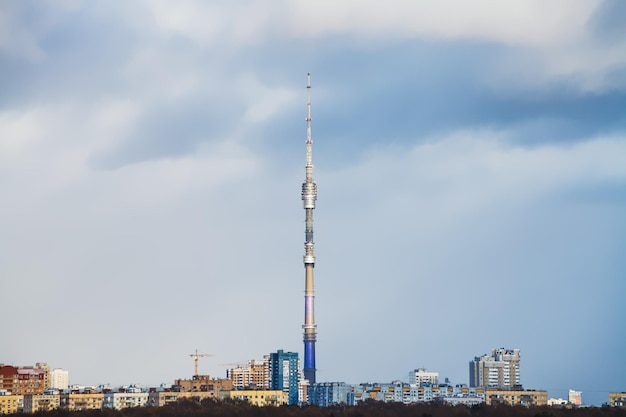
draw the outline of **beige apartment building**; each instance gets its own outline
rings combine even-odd
[[[518,405],[530,407],[531,406],[542,406],[547,405],[548,397],[547,391],[523,390],[513,390],[491,389],[487,388],[485,396],[486,405],[492,405],[503,404],[511,406],[518,406]]]
[[[196,401],[201,401],[210,398],[215,398],[213,391],[197,392],[184,392],[162,391],[152,391],[148,393],[148,399],[147,406],[154,407],[160,407],[171,404],[183,399],[188,399]]]
[[[617,407],[626,408],[626,392],[610,392],[609,395],[609,403],[608,401],[609,406],[613,407]]]
[[[289,392],[280,390],[237,390],[233,391],[230,391],[230,399],[245,401],[252,405],[261,407],[268,406],[276,406],[287,405],[289,402]]]
[[[189,392],[206,392],[211,393],[208,397],[219,399],[219,393],[223,391],[229,391],[233,389],[233,382],[229,379],[213,379],[208,375],[197,375],[190,379],[177,379],[172,387],[172,391]]]
[[[80,393],[75,392],[71,393],[64,393],[60,394],[60,408],[72,411],[78,411],[94,409],[103,409],[104,393],[94,393],[96,392]]]
[[[238,367],[227,369],[227,378],[232,381],[233,389],[248,389],[252,387],[255,389],[270,389],[269,355],[262,360],[258,360],[254,359],[249,361],[244,365],[238,364]]]
[[[0,415],[11,414],[16,414],[19,410],[23,408],[23,395],[18,395],[6,394],[2,393],[4,394],[0,394]]]

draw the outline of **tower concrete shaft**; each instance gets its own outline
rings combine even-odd
[[[302,195],[303,207],[305,210],[305,254],[303,259],[305,270],[305,319],[303,327],[304,333],[304,366],[303,370],[305,378],[312,384],[316,382],[316,366],[315,357],[316,327],[314,315],[314,268],[315,262],[313,232],[313,213],[317,196],[317,186],[313,179],[311,124],[310,73],[307,76],[307,113],[306,166],[305,165],[306,173],[305,181],[302,185]]]

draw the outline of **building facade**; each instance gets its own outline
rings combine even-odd
[[[520,349],[492,349],[491,355],[484,355],[479,357],[475,357],[469,364],[469,378],[471,387],[480,387],[493,388],[512,389],[521,387],[520,370]]]
[[[148,392],[148,400],[146,405],[150,407],[161,407],[170,404],[176,403],[177,401],[185,399],[199,402],[205,399],[215,399],[214,393],[210,391],[204,392],[187,392],[163,391],[152,390]]]
[[[23,410],[24,413],[32,413],[50,411],[60,408],[60,394],[32,394],[30,395],[24,395]]]
[[[6,365],[0,367],[0,389],[4,390],[12,394],[19,395],[24,395],[43,394],[46,388],[46,370],[41,368],[29,367],[17,367]]]
[[[103,408],[104,400],[104,393],[100,392],[81,392],[72,391],[68,392],[60,393],[60,408],[72,411],[93,410],[99,410]]]
[[[270,376],[270,390],[282,390],[289,393],[289,405],[298,404],[299,400],[299,380],[300,376],[298,354],[297,352],[285,352],[281,349],[276,352],[270,354],[269,366]]]
[[[568,393],[568,402],[573,405],[577,406],[581,406],[582,404],[582,392],[573,390],[570,389]]]
[[[409,373],[409,384],[422,385],[422,383],[427,383],[433,385],[438,385],[439,373],[437,372],[430,372],[423,368],[419,368]]]
[[[324,383],[318,383],[310,385],[308,392],[308,403],[322,407],[334,405],[348,404],[351,392],[353,387],[343,382],[326,382]]]
[[[234,390],[230,391],[229,398],[235,400],[246,401],[252,405],[261,407],[266,406],[280,406],[289,404],[289,392],[281,390]]]
[[[49,384],[48,388],[53,388],[61,390],[65,390],[69,388],[69,371],[58,368],[50,370]]]
[[[19,411],[23,409],[23,396],[10,394],[4,390],[0,390],[0,415],[15,414]]]
[[[548,395],[547,391],[523,390],[514,390],[492,389],[488,388],[486,391],[486,405],[494,405],[503,404],[511,406],[523,406],[530,407],[547,405],[548,399]]]
[[[207,392],[209,397],[218,398],[221,391],[229,391],[233,389],[233,382],[229,379],[220,379],[212,378],[208,375],[197,375],[190,379],[181,379],[175,380],[175,383],[172,387],[172,391],[189,392]]]
[[[231,379],[233,389],[261,389],[265,390],[270,388],[269,356],[265,356],[263,360],[254,359],[249,361],[244,365],[239,365],[234,368],[227,369],[226,373],[227,379]]]
[[[626,408],[626,392],[610,392],[609,394],[609,398],[608,405],[612,407],[617,407]]]
[[[459,384],[455,385],[445,384],[431,385],[426,382],[421,385],[411,384],[398,381],[390,383],[367,383],[353,386],[348,403],[350,405],[354,405],[367,400],[373,400],[387,402],[398,402],[406,404],[435,401],[458,403],[464,402],[473,405],[485,402],[485,390],[480,387],[469,387],[464,384]]]
[[[106,408],[118,410],[129,408],[140,407],[147,406],[149,392],[141,392],[141,390],[122,390],[117,392],[104,392],[102,408]]]

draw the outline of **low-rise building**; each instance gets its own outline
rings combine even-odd
[[[42,411],[49,411],[57,409],[60,407],[60,396],[57,392],[56,394],[38,394],[24,395],[23,406],[23,413],[34,413]]]
[[[420,385],[406,383],[398,381],[391,383],[367,383],[353,386],[353,391],[349,397],[348,405],[359,403],[369,399],[386,402],[400,402],[406,404],[434,401],[444,401],[448,398],[457,398],[457,400],[452,399],[450,402],[461,403],[461,402],[472,403],[481,403],[485,402],[485,390],[481,387],[469,387],[464,384],[451,385],[449,384],[442,384],[432,385],[428,383],[424,383]],[[461,401],[460,398],[466,398]]]
[[[550,398],[546,401],[548,406],[557,407],[564,407],[568,405],[569,404],[568,400],[558,397],[560,398]]]
[[[608,401],[609,406],[614,407],[619,407],[626,408],[626,392],[610,392],[609,395],[609,403]]]
[[[489,405],[505,404],[511,406],[515,406],[519,405],[528,407],[533,406],[540,406],[547,405],[548,396],[547,391],[527,390],[513,390],[491,389],[486,389],[486,404]]]
[[[104,393],[100,392],[92,392],[88,390],[85,392],[74,391],[66,392],[60,394],[60,408],[72,411],[78,411],[94,409],[102,409],[104,404]]]
[[[19,411],[23,409],[23,395],[14,395],[5,390],[0,390],[0,415],[11,414],[15,414]]]
[[[153,390],[148,393],[148,397],[147,406],[154,407],[161,407],[166,405],[175,403],[180,400],[185,399],[193,400],[199,402],[208,398],[215,398],[212,391],[198,392],[177,392],[169,390],[165,391],[157,391]]]
[[[289,392],[281,390],[232,390],[229,395],[230,399],[246,401],[252,405],[261,407],[266,406],[280,406],[289,404]]]
[[[208,375],[197,375],[190,379],[177,379],[172,387],[171,391],[188,392],[208,392],[209,397],[217,399],[220,398],[220,392],[225,391],[231,391],[233,388],[233,381],[230,379],[213,379]]]
[[[352,387],[344,382],[325,382],[321,383],[316,383],[309,386],[308,393],[308,403],[324,407],[332,405],[348,404],[350,395],[352,392]]]
[[[103,403],[102,407],[118,410],[129,408],[147,406],[149,392],[141,392],[141,390],[130,390],[122,389],[117,392],[108,392],[104,393]]]

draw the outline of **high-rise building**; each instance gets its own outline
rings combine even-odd
[[[411,384],[420,385],[428,383],[429,384],[434,385],[438,384],[439,372],[428,372],[425,368],[420,368],[413,371],[409,373],[409,383]]]
[[[266,390],[270,388],[269,361],[269,356],[265,356],[263,360],[253,359],[244,364],[237,364],[237,366],[226,370],[227,378],[231,380],[234,389],[261,389]]]
[[[58,368],[56,368],[50,371],[50,383],[49,388],[53,388],[61,390],[66,390],[69,386],[69,371]]]
[[[314,270],[315,262],[313,232],[313,213],[317,196],[317,186],[313,178],[312,149],[311,126],[311,99],[310,92],[311,88],[310,77],[310,73],[307,76],[307,116],[306,163],[305,170],[306,174],[305,181],[302,185],[301,197],[305,211],[305,254],[303,258],[305,270],[305,318],[303,327],[304,333],[303,341],[304,343],[304,369],[303,367],[304,378],[308,380],[310,384],[316,383],[316,361],[315,357],[316,327],[314,316]]]
[[[570,389],[568,395],[568,402],[573,405],[580,406],[582,405],[582,392],[573,390]]]
[[[484,387],[510,389],[521,387],[520,374],[520,349],[492,349],[491,355],[485,355],[475,358],[469,363],[470,387]]]
[[[299,361],[297,352],[285,352],[281,349],[276,352],[270,354],[269,366],[270,372],[270,390],[282,390],[289,393],[289,405],[298,404],[299,396]]]

